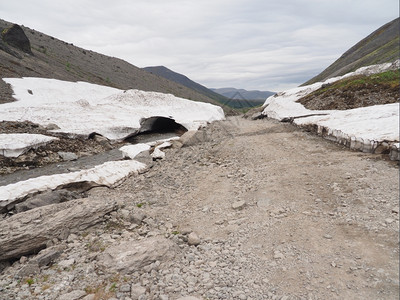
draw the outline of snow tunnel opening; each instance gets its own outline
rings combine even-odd
[[[160,139],[183,135],[187,130],[184,126],[174,121],[174,119],[160,116],[154,116],[156,117],[145,118],[140,121],[141,126],[139,132],[134,136],[127,138],[126,141],[132,143],[144,142],[148,140],[156,139]]]

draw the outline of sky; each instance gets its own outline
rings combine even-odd
[[[355,44],[381,26],[399,16],[399,0],[247,0],[110,0],[16,0],[0,2],[0,18],[34,29],[80,47],[123,59],[138,67],[162,65],[210,88],[232,87],[259,90],[280,91],[297,86],[321,72]]]

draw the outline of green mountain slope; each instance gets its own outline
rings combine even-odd
[[[400,58],[399,38],[400,34],[400,19],[398,18],[384,25],[372,33],[345,52],[342,56],[321,73],[303,84],[306,85],[325,80],[336,76],[340,76],[364,66],[389,62],[392,62]]]

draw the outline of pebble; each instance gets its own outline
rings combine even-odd
[[[232,204],[232,208],[236,210],[240,210],[244,208],[246,204],[246,202],[242,200],[241,201],[237,201]]]
[[[188,236],[187,240],[188,244],[192,246],[192,245],[195,246],[199,245],[201,243],[201,239],[199,237],[195,232],[191,232]]]
[[[394,222],[395,220],[391,218],[386,218],[385,221],[386,224],[390,224]]]

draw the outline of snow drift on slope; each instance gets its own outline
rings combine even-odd
[[[399,140],[399,104],[394,104],[378,105],[341,111],[337,110],[312,110],[306,109],[301,103],[295,102],[299,99],[320,88],[322,85],[334,82],[343,78],[361,74],[368,75],[382,72],[389,69],[395,69],[399,68],[400,62],[398,59],[396,62],[370,66],[361,68],[354,72],[349,73],[345,75],[329,79],[324,82],[320,82],[282,92],[268,98],[264,104],[263,114],[267,116],[281,121],[287,118],[292,119],[294,123],[300,126],[307,127],[313,126],[317,128],[317,132],[332,140],[346,145],[353,149],[360,150],[366,152],[374,152],[378,145],[384,142],[388,142],[395,146]]]
[[[34,78],[6,78],[2,79],[12,86],[17,101],[11,103],[1,104],[0,119],[8,121],[29,121],[43,125],[54,123],[61,128],[56,131],[80,135],[88,135],[95,132],[113,140],[122,139],[140,130],[140,119],[157,116],[169,118],[191,130],[212,121],[224,119],[224,114],[222,108],[206,103],[192,101],[176,97],[170,94],[132,90],[125,91],[98,85],[81,82],[69,82],[52,79]]]
[[[26,152],[28,149],[33,147],[36,148],[40,146],[44,145],[54,140],[57,140],[57,138],[47,136],[39,134],[34,134],[19,133],[15,134],[0,134],[0,155],[7,157],[17,157],[22,154]]]
[[[98,185],[111,187],[117,184],[122,180],[132,174],[137,173],[145,169],[146,165],[134,160],[124,160],[120,161],[109,161],[90,169],[67,173],[44,176],[37,177],[0,187],[0,211],[11,209],[18,201],[27,195],[48,190],[52,190],[64,185],[72,183],[85,182],[94,183]]]

